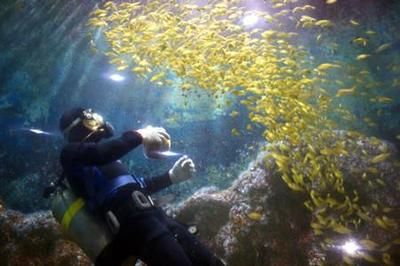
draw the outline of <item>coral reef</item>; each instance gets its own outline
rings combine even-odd
[[[54,219],[49,211],[44,211],[36,212],[31,214],[25,215],[17,211],[6,209],[0,201],[0,265],[11,265],[15,266],[30,265],[36,266],[43,265],[77,265],[82,266],[91,265],[89,260],[76,244],[64,238],[60,227]]]

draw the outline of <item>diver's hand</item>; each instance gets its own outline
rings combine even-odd
[[[195,172],[195,166],[193,162],[187,155],[183,156],[175,162],[174,166],[169,170],[169,176],[172,183],[178,183],[186,180],[192,177]]]
[[[141,128],[143,129],[136,130],[142,137],[143,140],[144,150],[145,155],[151,158],[153,157],[152,154],[153,153],[158,151],[162,151],[169,150],[170,146],[170,136],[166,131],[165,129],[161,127],[156,127],[148,126],[145,128]]]
[[[170,137],[169,135],[164,128],[160,127],[147,126],[147,127],[141,129],[135,130],[142,136],[143,140],[143,144],[157,142],[161,142],[163,138],[168,139],[169,141]]]

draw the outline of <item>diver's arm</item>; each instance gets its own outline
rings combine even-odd
[[[155,177],[147,179],[140,178],[141,182],[148,191],[150,193],[154,193],[160,190],[173,184],[179,183],[191,178],[194,174],[196,170],[195,171],[195,166],[192,160],[188,156],[184,155],[176,161],[172,168],[166,173],[160,176]]]
[[[139,178],[142,184],[144,184],[145,188],[146,189],[148,193],[152,194],[161,190],[171,185],[172,183],[168,172],[158,176],[147,178]]]
[[[64,147],[61,153],[61,157],[62,161],[77,162],[86,165],[103,165],[117,160],[142,143],[142,136],[138,132],[134,131],[128,131],[123,133],[121,137],[100,143],[70,143]]]

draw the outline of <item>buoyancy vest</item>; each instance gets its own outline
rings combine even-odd
[[[90,167],[85,167],[83,179],[84,179],[85,190],[87,194],[87,202],[88,206],[92,211],[103,206],[104,202],[112,197],[117,192],[118,188],[122,187],[129,184],[133,184],[137,186],[138,189],[144,189],[146,185],[143,178],[137,177],[133,175],[123,175],[112,178],[105,176],[99,168],[95,166]]]

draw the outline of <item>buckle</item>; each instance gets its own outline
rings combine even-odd
[[[141,210],[147,209],[153,207],[154,205],[154,204],[150,196],[146,196],[145,194],[140,191],[136,190],[137,191],[133,191],[131,195],[135,206],[136,207]]]
[[[115,235],[119,232],[120,226],[120,224],[117,218],[113,212],[112,211],[108,211],[106,214],[106,221],[109,228],[112,234]]]

